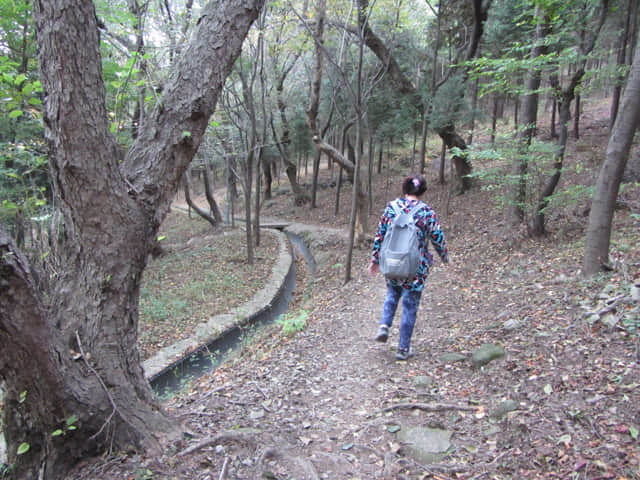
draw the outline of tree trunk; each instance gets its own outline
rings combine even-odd
[[[184,191],[185,201],[191,210],[192,208],[196,213],[198,215],[207,221],[214,229],[218,223],[215,217],[195,203],[191,195],[191,186],[190,171],[188,170],[183,176],[182,182]]]
[[[203,179],[205,191],[205,195],[210,208],[211,213],[215,221],[214,227],[222,222],[222,214],[217,203],[215,199],[214,193],[214,189],[209,170],[207,165],[205,163],[203,173]]]
[[[320,149],[315,149],[312,162],[313,162],[312,179],[311,204],[310,206],[312,209],[317,208],[317,193],[319,174],[321,155]]]
[[[316,28],[314,34],[314,70],[309,107],[306,112],[307,124],[313,138],[317,137],[321,138],[321,133],[318,124],[318,118],[323,67],[323,62],[324,24],[326,12],[326,0],[319,0],[317,7],[317,15]],[[316,144],[316,149],[314,153],[314,186],[312,194],[312,208],[316,208],[316,195],[317,181],[316,176],[318,172],[321,155],[321,150]],[[319,166],[316,170],[316,164]]]
[[[242,42],[261,5],[261,0],[213,2],[207,5],[185,56],[176,63],[175,73],[168,78],[162,98],[124,157],[109,129],[102,73],[96,13],[91,1],[54,0],[33,3],[40,58],[41,76],[46,99],[45,134],[51,151],[50,166],[55,178],[54,191],[64,213],[63,267],[46,291],[29,263],[4,232],[0,234],[0,377],[5,384],[4,432],[8,449],[8,461],[16,465],[12,475],[21,479],[62,479],[77,459],[111,450],[148,449],[159,452],[162,442],[176,438],[178,427],[160,410],[142,370],[137,345],[138,309],[140,283],[147,256],[181,179],[203,136],[224,81],[241,50]],[[17,456],[20,444],[29,444],[28,452]],[[60,429],[64,435],[50,435]]]
[[[272,121],[272,129],[282,160],[285,165],[285,171],[290,183],[294,199],[294,204],[298,206],[303,205],[309,201],[309,197],[300,186],[298,182],[298,173],[296,163],[291,157],[289,147],[291,142],[290,137],[290,127],[286,112],[286,105],[283,98],[284,81],[290,69],[286,69],[279,78],[276,87],[278,109],[282,126],[282,133],[279,139],[275,127]]]
[[[634,58],[622,102],[607,146],[605,159],[597,180],[590,213],[586,236],[583,264],[583,274],[589,276],[598,273],[608,261],[612,221],[614,216],[615,204],[621,180],[629,154],[630,148],[637,128],[640,123],[640,49],[636,49]]]
[[[471,114],[469,129],[469,135],[467,139],[468,144],[473,144],[473,137],[478,106],[477,107],[479,92],[479,80],[477,77],[473,83],[472,95]]]
[[[554,160],[552,173],[550,177],[539,195],[537,206],[530,230],[530,234],[534,236],[541,236],[545,234],[545,212],[551,197],[555,191],[561,176],[564,158],[564,154],[568,137],[568,125],[570,114],[570,105],[574,89],[570,90],[560,103],[558,145],[559,149]]]
[[[498,97],[495,93],[493,96],[493,106],[492,113],[491,130],[490,141],[492,148],[495,144],[496,134],[497,130],[498,108],[499,102]]]
[[[538,107],[538,91],[541,81],[541,72],[532,68],[525,82],[525,94],[522,98],[520,128],[517,135],[519,152],[512,166],[512,175],[514,182],[512,190],[511,220],[514,225],[522,222],[525,217],[526,191],[526,179],[528,168],[527,151],[536,132]],[[536,7],[536,34],[530,55],[533,60],[547,52],[542,40],[547,36],[547,23],[542,11],[541,7]]]
[[[428,135],[428,127],[429,123],[428,121],[428,117],[425,110],[422,115],[421,128],[420,146],[419,157],[419,173],[424,174],[426,169],[426,158],[427,154],[426,147]]]
[[[263,195],[263,200],[270,200],[272,197],[272,184],[273,180],[272,173],[272,162],[271,158],[267,158],[263,156],[262,163],[261,161],[262,168],[262,172],[264,180]]]
[[[581,105],[581,97],[578,93],[575,98],[575,103],[574,114],[573,121],[574,119],[573,131],[573,135],[576,140],[580,138],[580,133],[579,126],[580,128]]]
[[[439,168],[439,177],[438,175],[439,183],[440,185],[444,185],[446,182],[445,174],[446,160],[446,145],[443,141],[441,150]]]
[[[569,80],[567,87],[556,95],[559,100],[560,109],[559,114],[560,131],[557,144],[558,148],[554,161],[552,174],[540,193],[530,233],[536,236],[545,234],[545,211],[560,180],[568,137],[571,102],[576,99],[576,115],[577,117],[579,113],[579,98],[576,98],[576,90],[581,83],[585,73],[586,60],[584,60],[594,47],[600,30],[605,20],[607,12],[606,0],[601,11],[598,24],[589,41],[581,51],[583,58],[576,67],[575,71]]]
[[[621,30],[619,35],[617,49],[617,65],[620,66],[626,65],[627,53],[627,44],[629,43],[630,33],[630,20],[635,17],[630,16],[632,5],[632,0],[627,0],[626,5],[627,14],[624,19],[625,25]],[[625,78],[618,78],[614,85],[611,103],[610,114],[610,129],[613,128],[617,115],[619,106],[620,98],[622,91],[622,84]]]

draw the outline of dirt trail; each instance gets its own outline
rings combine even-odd
[[[480,225],[462,234],[457,233],[458,215],[472,215],[474,199],[468,198],[469,204],[442,222],[449,225],[452,266],[438,266],[432,271],[420,308],[413,343],[417,355],[406,362],[396,362],[393,350],[397,341],[398,316],[387,345],[373,342],[385,292],[383,278],[365,275],[368,247],[358,251],[353,281],[342,286],[342,269],[327,265],[319,274],[309,303],[300,305],[308,314],[306,329],[288,338],[275,326],[233,361],[199,381],[192,390],[166,403],[169,409],[194,435],[160,458],[134,458],[108,468],[96,466],[97,478],[210,479],[412,479],[435,478],[637,478],[640,449],[632,434],[639,424],[640,380],[633,344],[617,332],[576,321],[575,298],[584,294],[574,276],[578,259],[568,244],[560,246],[564,256],[558,257],[559,240],[535,242]],[[428,464],[421,460],[399,434],[421,426],[450,433],[451,440],[445,455]],[[483,343],[502,345],[507,355],[481,368],[474,368],[467,359]],[[506,402],[513,402],[503,417],[494,415]],[[520,326],[507,332],[504,323],[515,319]],[[455,353],[467,361],[446,360],[443,355]]]

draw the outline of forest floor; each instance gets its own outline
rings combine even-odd
[[[589,197],[576,194],[574,205],[566,201],[561,213],[548,213],[548,235],[534,240],[505,220],[505,212],[495,206],[494,194],[478,186],[463,196],[450,195],[450,185],[438,185],[433,165],[425,199],[436,211],[447,235],[451,265],[435,264],[423,295],[413,339],[414,356],[407,361],[395,361],[398,315],[387,344],[374,342],[385,293],[384,279],[366,275],[370,240],[355,248],[351,281],[344,283],[345,247],[328,250],[329,259],[312,279],[298,260],[299,280],[291,314],[307,322],[300,331],[286,335],[279,323],[264,328],[221,366],[162,405],[189,432],[180,443],[168,447],[162,455],[144,457],[124,453],[85,463],[73,478],[152,480],[165,479],[355,479],[640,479],[640,397],[639,306],[630,299],[630,288],[640,282],[640,186],[627,186],[615,218],[611,251],[615,269],[589,281],[580,276]],[[325,170],[316,208],[294,207],[290,195],[280,192],[263,210],[264,217],[348,230],[350,191],[344,188],[339,215],[334,215],[335,190]],[[571,140],[561,187],[593,184],[607,139],[606,121],[584,126],[580,141]],[[397,195],[400,178],[411,169],[406,165],[376,178],[374,206],[368,222],[372,231],[386,202]],[[505,353],[484,365],[471,358],[483,344],[498,347]],[[421,437],[436,433],[437,446],[419,446]],[[430,449],[436,456],[427,459],[423,454]]]

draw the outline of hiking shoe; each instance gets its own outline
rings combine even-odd
[[[404,361],[414,356],[413,350],[411,348],[407,349],[398,349],[396,353],[396,359],[402,361]]]
[[[376,341],[381,342],[383,343],[387,341],[389,333],[389,327],[385,325],[380,325],[378,333],[375,339]]]

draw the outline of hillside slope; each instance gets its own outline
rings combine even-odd
[[[632,329],[639,328],[638,303],[631,301],[631,286],[640,282],[640,221],[637,208],[639,186],[630,187],[622,194],[627,206],[616,213],[612,251],[617,269],[589,282],[579,276],[588,198],[582,198],[560,215],[550,215],[548,236],[537,240],[510,226],[487,192],[478,187],[464,196],[450,197],[448,187],[435,184],[435,166],[425,200],[434,207],[448,236],[452,265],[434,267],[424,293],[413,341],[416,356],[405,363],[395,361],[393,350],[397,337],[398,316],[387,345],[373,342],[385,292],[383,278],[366,276],[369,244],[355,251],[353,281],[343,285],[344,249],[334,249],[315,279],[310,295],[294,306],[294,314],[306,318],[305,330],[287,337],[277,324],[256,335],[243,351],[186,391],[165,403],[166,407],[192,434],[159,458],[120,456],[108,462],[90,462],[79,471],[76,478],[131,479],[426,479],[640,478],[640,390],[639,345]],[[265,210],[264,216],[347,229],[348,211],[333,216],[334,191],[325,171],[318,210],[292,206],[289,195],[278,195]],[[583,166],[562,182],[592,183],[606,137],[598,127],[584,128],[583,138],[572,146],[566,166]],[[396,194],[384,178],[375,187],[376,197],[370,223],[372,229],[386,201]],[[485,364],[472,358],[484,344],[503,351]],[[418,439],[435,434],[437,443],[419,446]],[[347,189],[342,204],[350,203]]]

